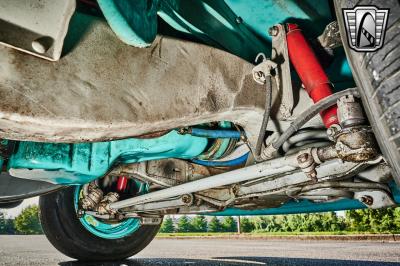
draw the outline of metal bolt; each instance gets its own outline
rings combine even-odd
[[[317,173],[315,169],[312,170],[306,174],[314,183],[318,182]]]
[[[239,16],[238,17],[237,16],[235,20],[237,24],[239,24],[243,23],[243,19]]]
[[[84,216],[85,212],[82,210],[78,210],[77,213],[77,217],[80,218]]]
[[[181,199],[182,199],[182,202],[186,204],[190,204],[192,201],[192,197],[190,195],[186,194],[187,195],[183,195]]]
[[[32,48],[37,52],[42,54],[45,53],[46,49],[43,44],[41,44],[38,40],[37,42],[36,40],[32,42]]]
[[[372,197],[368,195],[365,195],[361,197],[361,202],[362,202],[367,205],[369,205],[369,206],[373,204],[373,199]]]
[[[308,153],[304,153],[300,154],[297,158],[297,159],[299,163],[303,163],[307,161],[309,156]]]
[[[240,189],[241,188],[237,185],[234,185],[232,188],[232,193],[235,195],[237,195]]]
[[[270,36],[277,36],[279,32],[279,28],[276,26],[272,26],[274,27],[269,28],[268,33]]]
[[[339,125],[335,124],[336,125],[333,125],[327,129],[327,134],[330,140],[334,140],[336,135],[337,135],[337,134],[341,129]]]
[[[38,53],[43,54],[51,47],[53,43],[53,39],[51,37],[45,36],[32,41],[31,45],[34,51]]]
[[[264,77],[264,73],[261,71],[259,71],[255,73],[256,77],[259,79],[263,78]]]
[[[125,218],[125,215],[121,213],[115,213],[115,219],[120,220],[121,220]]]
[[[332,128],[328,128],[327,130],[327,134],[330,136],[332,136],[334,134],[334,130]]]
[[[260,71],[258,71],[254,73],[256,81],[258,81],[264,83],[265,83],[265,76],[264,72]]]
[[[201,199],[196,199],[195,204],[196,206],[200,206],[203,202],[203,200]]]

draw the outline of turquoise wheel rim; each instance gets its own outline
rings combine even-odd
[[[140,226],[140,220],[137,218],[130,218],[123,221],[119,223],[106,223],[92,216],[93,215],[84,214],[79,220],[84,227],[88,231],[96,236],[106,239],[118,239],[126,237],[132,234],[138,230]],[[75,209],[78,210],[78,204],[80,196],[81,190],[81,186],[77,186],[74,193],[74,201]]]

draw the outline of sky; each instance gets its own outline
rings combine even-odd
[[[38,205],[38,203],[39,197],[33,197],[35,198],[30,198],[25,200],[18,206],[14,208],[10,209],[2,209],[2,210],[6,215],[8,217],[16,217],[22,210],[28,206],[33,205]]]

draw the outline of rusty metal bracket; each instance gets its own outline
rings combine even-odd
[[[72,0],[32,0],[26,1],[2,0],[0,3],[0,43],[16,49],[48,60],[55,61],[59,59],[61,55],[63,44],[68,28],[69,22],[75,10],[76,1]]]
[[[339,28],[337,21],[333,21],[327,25],[323,33],[317,38],[323,48],[328,49],[334,49],[334,48],[342,46],[342,43]]]
[[[264,54],[260,53],[255,59],[256,63],[260,61],[259,59],[262,58],[261,62],[252,69],[253,77],[256,82],[264,85],[266,76],[271,76],[274,78],[277,89],[278,98],[280,99],[279,109],[277,116],[279,119],[286,120],[292,116],[292,112],[294,105],[294,101],[290,70],[290,64],[286,39],[286,34],[284,26],[280,24],[277,24],[269,29],[269,35],[272,36],[272,51],[271,58],[267,59]]]
[[[267,59],[263,53],[259,53],[256,58],[255,62],[259,61],[259,58],[262,58],[262,61],[252,69],[253,79],[258,83],[262,85],[265,84],[267,75],[268,76],[272,76],[272,71],[276,69],[277,69],[278,65],[274,61]],[[279,77],[280,76],[276,75],[274,77],[277,83],[278,85],[279,83]]]
[[[279,114],[281,119],[287,119],[292,116],[292,112],[294,105],[294,99],[293,94],[291,77],[290,70],[290,63],[289,59],[285,27],[281,24],[277,24],[270,29],[269,33],[272,37],[272,49],[271,60],[277,63],[277,71],[276,75],[279,77],[277,87],[278,85],[278,91],[281,97],[281,103],[279,109]]]

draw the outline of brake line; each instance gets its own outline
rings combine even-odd
[[[358,88],[351,88],[335,93],[327,97],[322,99],[306,110],[297,117],[283,133],[279,138],[265,149],[264,150],[261,155],[264,160],[271,158],[272,154],[276,151],[297,131],[307,122],[316,115],[322,111],[336,104],[338,99],[344,96],[349,95],[353,95],[359,98]]]
[[[265,82],[266,88],[266,94],[265,109],[262,123],[254,154],[254,157],[256,161],[258,161],[262,159],[260,157],[261,153],[262,147],[266,133],[267,127],[269,121],[270,113],[272,105],[272,79],[271,75],[267,75]]]

